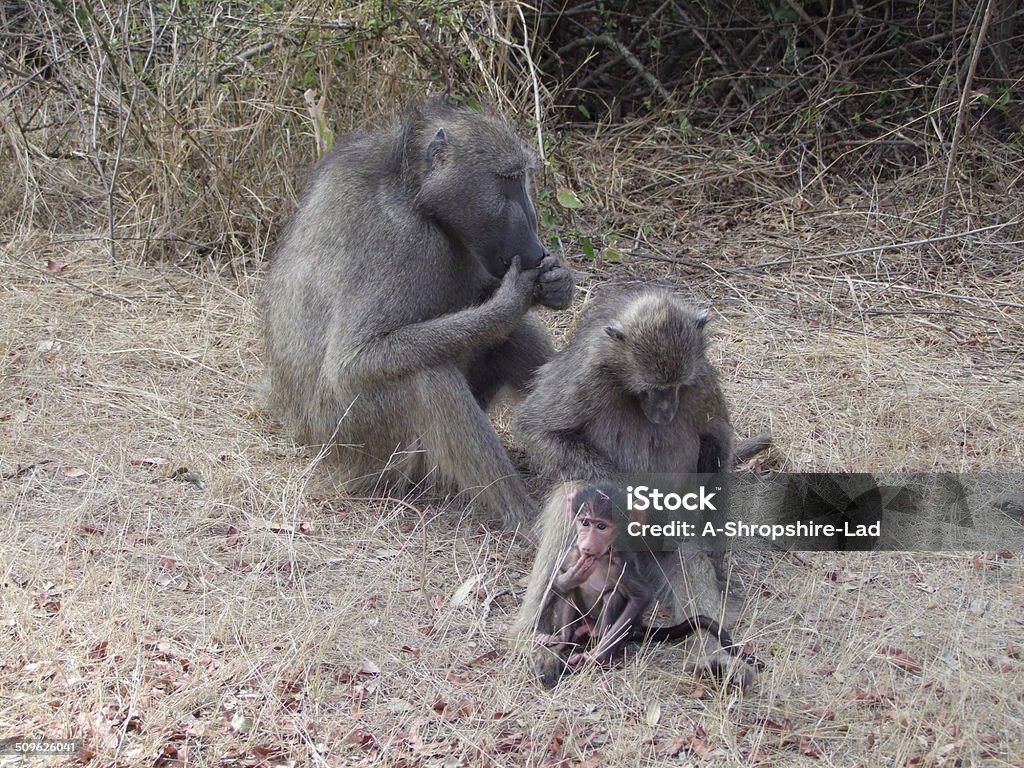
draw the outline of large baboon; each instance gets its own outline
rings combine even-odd
[[[709,473],[731,469],[733,439],[725,402],[715,373],[705,358],[707,312],[694,309],[666,289],[614,290],[606,290],[585,310],[567,347],[539,370],[530,393],[519,409],[514,423],[544,473],[557,480],[593,483],[624,473]],[[666,552],[640,552],[648,571],[657,575],[655,597],[670,608],[674,623],[696,615],[721,618],[725,610],[724,595],[708,556],[695,548]],[[551,613],[542,610],[544,597],[571,543],[572,529],[563,513],[565,488],[558,487],[543,513],[538,534],[540,544],[517,629],[521,636],[553,632]],[[699,666],[749,681],[752,672],[721,651],[717,638],[706,636]],[[556,676],[561,659],[543,648],[535,649],[534,660],[542,680]]]
[[[314,170],[307,189],[271,263],[265,289],[265,329],[272,405],[301,441],[334,449],[346,480],[391,486],[420,482],[434,471],[444,483],[475,491],[481,505],[513,528],[532,512],[529,497],[484,411],[503,386],[519,390],[553,351],[546,331],[528,311],[535,304],[564,309],[571,301],[573,281],[564,263],[547,252],[538,238],[536,213],[530,199],[528,174],[535,157],[504,121],[495,116],[436,101],[409,111],[403,119],[379,130],[362,130],[345,137]]]

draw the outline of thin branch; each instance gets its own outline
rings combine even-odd
[[[244,50],[232,57],[218,68],[214,73],[211,79],[211,84],[214,86],[218,85],[224,76],[233,69],[246,62],[250,59],[275,47],[278,41],[276,39],[272,39]]]
[[[640,61],[622,42],[608,35],[591,35],[578,38],[559,49],[558,53],[561,55],[576,48],[591,45],[602,45],[616,52],[664,101],[670,105],[675,104],[672,95],[665,87]]]
[[[445,96],[451,96],[453,89],[453,82],[450,70],[450,61],[448,55],[435,39],[425,31],[418,19],[414,18],[399,2],[389,2],[388,6],[395,12],[399,14],[416,33],[424,44],[433,54],[441,70],[445,85]]]
[[[981,305],[1019,309],[1024,309],[1024,303],[996,299],[984,296],[974,296],[922,288],[898,283],[889,283],[873,280],[847,278],[849,282],[856,284],[883,288],[887,290],[897,290],[902,292],[975,303]],[[814,274],[810,273],[801,277],[822,282],[835,283],[835,276]]]
[[[957,157],[959,144],[970,98],[971,88],[984,42],[987,29],[991,19],[996,0],[988,0],[984,15],[974,45],[968,71],[963,86],[953,136],[951,142],[948,161],[943,185],[942,202],[939,217],[939,231],[945,231],[949,208],[952,176]]]
[[[752,265],[743,269],[750,270],[808,262],[827,260],[882,251],[908,248],[931,244],[948,240],[965,238],[976,234],[999,229],[1021,223],[1022,219],[1015,219],[1011,221],[960,232],[912,241],[906,241],[809,256],[797,257]]]

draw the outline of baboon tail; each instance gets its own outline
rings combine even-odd
[[[762,673],[766,668],[765,664],[740,646],[736,645],[728,631],[713,619],[703,615],[694,615],[674,625],[661,627],[649,627],[642,624],[633,625],[632,640],[643,641],[666,642],[685,639],[697,631],[703,629],[716,637],[724,650],[731,655],[740,658]]]
[[[755,436],[744,439],[736,443],[733,453],[733,461],[734,465],[741,464],[749,460],[758,454],[770,448],[772,444],[772,434],[768,431]]]

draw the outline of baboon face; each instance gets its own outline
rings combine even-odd
[[[528,171],[534,164],[533,158],[514,135],[477,129],[463,136],[456,127],[451,130],[438,129],[427,150],[429,170],[418,199],[420,205],[441,227],[449,238],[478,260],[495,277],[502,277],[517,254],[523,269],[535,268],[547,254],[537,234],[537,216],[530,197]]]
[[[575,489],[567,499],[567,513],[574,519],[577,535],[577,546],[582,556],[602,556],[611,549],[615,541],[618,527],[616,523],[610,490],[603,484]]]
[[[698,370],[698,364],[704,357],[706,343],[703,331],[708,319],[707,311],[692,312],[660,297],[645,305],[641,305],[631,317],[606,327],[606,331],[621,358],[619,369],[623,388],[637,399],[642,411],[650,422],[657,425],[670,424],[678,412],[680,389],[693,384]]]
[[[670,386],[668,387],[653,387],[644,391],[640,395],[640,404],[645,415],[653,424],[662,425],[671,423],[674,419],[678,409],[679,391],[679,386]]]

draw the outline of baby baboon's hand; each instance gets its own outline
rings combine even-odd
[[[528,309],[536,293],[536,287],[540,266],[527,270],[522,269],[521,257],[516,255],[509,266],[493,299],[517,313],[522,315]]]
[[[552,255],[548,254],[541,261],[537,268],[539,272],[536,295],[534,301],[538,304],[554,309],[566,309],[571,303],[574,290],[574,284],[571,272],[561,260]]]
[[[596,569],[597,559],[593,557],[581,556],[567,571],[560,576],[558,586],[565,591],[577,588],[585,582]]]

